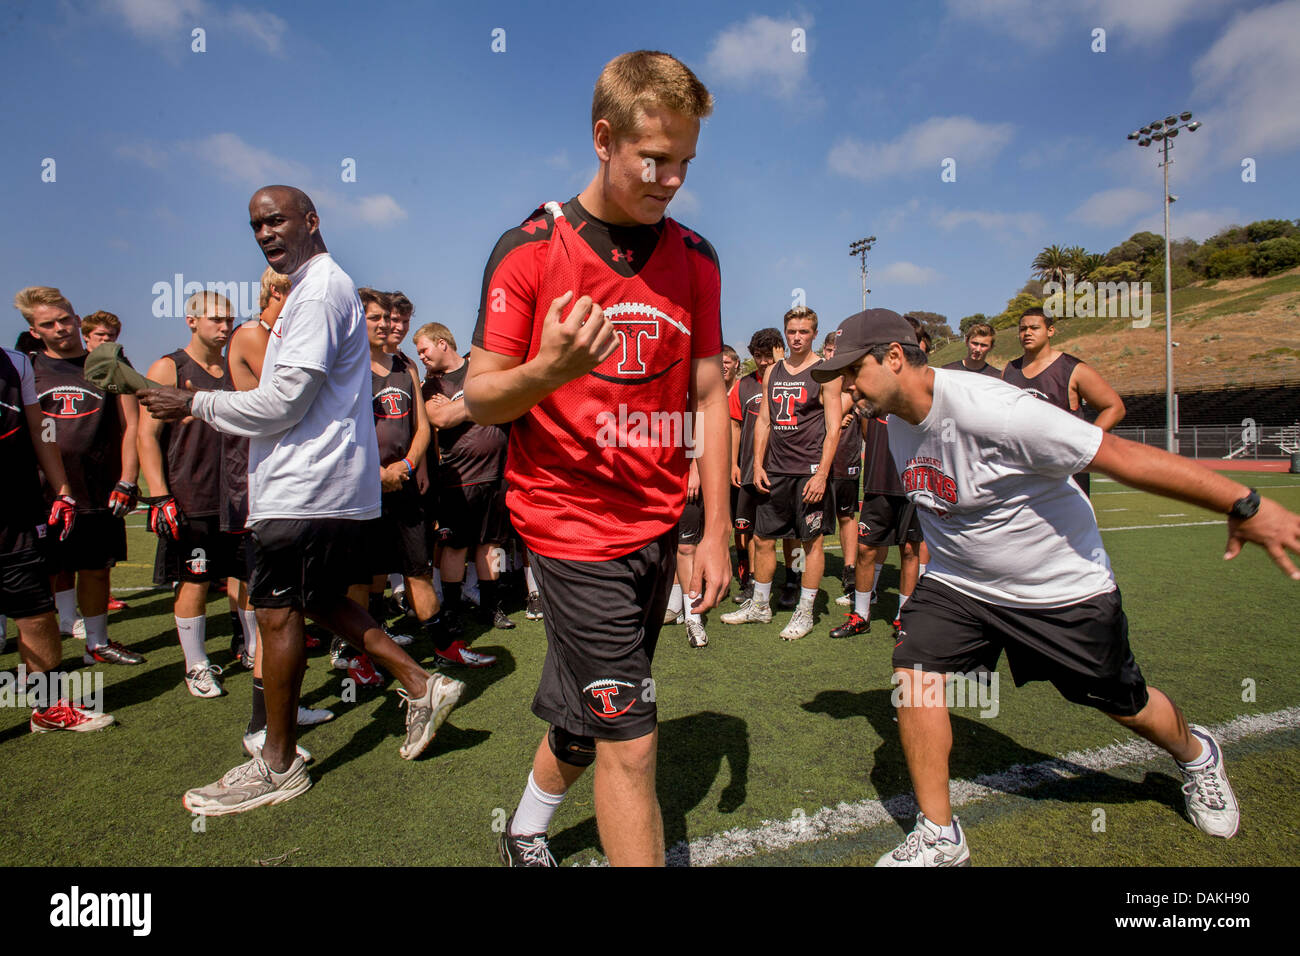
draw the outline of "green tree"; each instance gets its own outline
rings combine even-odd
[[[960,319],[959,328],[960,335],[964,338],[968,334],[971,327],[978,324],[989,324],[990,320],[982,313],[976,313]]]
[[[1135,261],[1127,260],[1111,264],[1102,265],[1091,276],[1093,283],[1124,281],[1129,282],[1138,282],[1141,277],[1141,270]]]
[[[1262,242],[1254,249],[1251,265],[1251,273],[1256,276],[1264,276],[1287,270],[1300,264],[1300,238],[1290,237],[1275,237]]]
[[[931,312],[915,310],[906,313],[917,319],[936,342],[941,339],[950,339],[954,337],[953,331],[949,325],[946,316]]]
[[[1255,250],[1250,244],[1240,244],[1212,251],[1206,260],[1205,273],[1208,278],[1229,278],[1249,275]]]
[[[1035,257],[1031,266],[1033,273],[1040,281],[1047,282],[1052,281],[1064,284],[1065,274],[1070,269],[1070,254],[1064,249],[1054,244],[1047,247]]]
[[[1021,291],[1009,301],[1004,311],[994,318],[991,324],[997,329],[1002,329],[1017,326],[1022,315],[1031,307],[1041,307],[1043,303],[1042,299]]]
[[[1250,223],[1246,228],[1247,239],[1253,243],[1262,243],[1275,238],[1293,237],[1300,235],[1300,231],[1294,223],[1289,220],[1281,219],[1268,219]]]

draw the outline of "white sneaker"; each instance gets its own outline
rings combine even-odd
[[[223,695],[224,691],[217,677],[222,673],[222,667],[206,662],[197,665],[185,674],[185,682],[189,691],[193,696],[201,698],[215,698]]]
[[[751,599],[744,602],[738,610],[721,615],[722,622],[727,624],[764,623],[770,623],[772,619],[770,604],[766,602],[761,605],[757,604]]]
[[[851,593],[844,593],[835,599],[835,603],[840,606],[849,606],[853,604],[853,594]]]
[[[664,626],[678,625],[682,625],[685,621],[684,611],[678,611],[674,612],[671,608],[665,610],[663,621]]]
[[[814,616],[812,607],[801,605],[795,609],[788,624],[780,633],[781,638],[788,641],[797,640],[810,633],[815,624]]]
[[[78,617],[74,622],[72,628],[72,636],[76,639],[80,640],[84,642],[87,638],[86,633],[86,627],[84,618]]]
[[[1182,788],[1185,795],[1185,805],[1189,819],[1198,829],[1212,836],[1231,838],[1238,830],[1240,818],[1239,808],[1226,774],[1224,759],[1217,740],[1203,727],[1191,725],[1189,730],[1209,747],[1211,757],[1204,767],[1193,770],[1176,761],[1185,781]]]
[[[251,734],[245,734],[242,739],[245,753],[254,758],[259,757],[265,744],[267,730],[263,729]],[[313,758],[309,751],[300,745],[296,745],[297,755],[306,763],[312,762]]]
[[[303,706],[298,707],[297,725],[301,727],[314,726],[334,719],[335,714],[331,710],[325,709],[314,709]]]
[[[946,867],[969,866],[969,851],[964,832],[960,826],[958,818],[954,815],[952,824],[957,828],[958,839],[956,843],[942,837],[942,828],[925,818],[919,811],[915,828],[897,848],[881,857],[876,863],[876,867]]]
[[[400,633],[395,633],[385,625],[382,629],[387,636],[397,645],[400,647],[408,646],[414,642],[414,637],[408,634]]]
[[[692,647],[703,647],[708,645],[708,638],[703,625],[702,621],[688,621],[686,625],[688,636],[689,645]]]

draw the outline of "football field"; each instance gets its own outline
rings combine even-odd
[[[481,865],[495,862],[497,832],[518,799],[543,726],[528,710],[546,649],[543,628],[514,607],[515,631],[491,631],[473,623],[474,647],[499,655],[496,667],[454,673],[469,689],[427,752],[413,763],[398,758],[404,717],[394,683],[341,700],[343,675],[329,669],[324,646],[310,655],[303,702],[336,711],[336,720],[304,731],[300,743],[314,753],[312,790],[287,804],[224,818],[193,818],[180,804],[185,789],[211,782],[244,758],[239,741],[249,714],[252,675],[230,660],[225,596],[209,603],[209,654],[226,669],[224,698],[199,701],[186,692],[168,592],[149,587],[154,546],[139,512],[128,519],[132,560],[114,572],[114,587],[131,608],[109,616],[110,636],[149,658],[143,667],[102,667],[105,705],[119,725],[96,734],[28,734],[26,706],[0,706],[0,780],[6,836],[0,845],[4,865],[373,865]],[[1300,771],[1300,585],[1286,579],[1258,547],[1224,563],[1225,523],[1219,516],[1094,477],[1092,500],[1123,595],[1134,653],[1148,682],[1170,694],[1192,721],[1220,730],[1229,774],[1241,805],[1242,829],[1230,842],[1203,836],[1182,818],[1181,781],[1173,762],[1095,711],[1068,704],[1046,683],[1015,688],[1004,661],[997,684],[953,711],[953,800],[969,835],[973,865],[1291,865],[1300,847],[1294,804]],[[660,725],[659,793],[671,863],[699,865],[865,865],[900,841],[915,813],[890,701],[891,619],[897,606],[897,551],[886,566],[869,634],[840,641],[826,636],[847,609],[835,606],[841,562],[837,543],[830,555],[814,633],[793,644],[777,638],[790,613],[777,610],[773,624],[728,627],[708,613],[709,646],[692,650],[682,626],[663,629],[655,664]],[[589,779],[582,779],[561,807],[552,828],[551,848],[561,864],[601,863]],[[1287,507],[1300,512],[1300,475],[1232,472]],[[82,643],[66,639],[65,667],[81,669]],[[18,668],[12,623],[0,672]],[[411,650],[431,661],[432,648],[418,643]]]

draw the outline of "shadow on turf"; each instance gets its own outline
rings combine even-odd
[[[1119,804],[1149,799],[1164,804],[1180,814],[1184,801],[1180,782],[1165,774],[1147,773],[1141,784],[1058,760],[1057,756],[1023,747],[1013,739],[992,729],[987,720],[971,719],[950,712],[953,740],[949,771],[951,779],[973,780],[984,777],[981,783],[997,790],[996,775],[1018,767],[1053,761],[1085,778],[1035,786],[1016,792],[1021,797],[1092,803],[1103,802]],[[872,758],[871,784],[882,803],[906,833],[914,827],[914,802],[891,799],[897,795],[910,795],[912,790],[889,689],[879,689],[861,692],[824,691],[802,706],[808,712],[825,714],[836,719],[866,717],[881,740]],[[912,807],[899,813],[905,803]]]
[[[717,809],[723,813],[732,813],[746,801],[750,750],[747,724],[739,717],[708,711],[660,723],[657,768],[657,789],[664,827],[668,865],[689,865],[687,814],[705,800],[726,764],[730,776],[719,798]],[[554,835],[550,840],[551,851],[559,862],[586,849],[600,850],[596,822],[594,816]]]

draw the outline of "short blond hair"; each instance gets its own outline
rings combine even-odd
[[[268,265],[261,278],[259,296],[259,310],[265,311],[270,303],[271,293],[273,289],[279,292],[286,297],[291,289],[291,280],[289,276],[278,273]]]
[[[227,297],[214,291],[199,291],[190,296],[185,303],[185,315],[189,317],[204,318],[210,305],[214,310],[224,307],[226,317],[235,318],[235,311]]]
[[[62,306],[69,312],[75,314],[75,310],[67,299],[57,288],[40,286],[22,288],[14,297],[14,307],[19,310],[30,325],[34,325],[34,308],[39,305]]]
[[[410,340],[414,342],[421,338],[426,338],[433,342],[441,340],[446,342],[451,350],[458,351],[453,333],[445,325],[435,322],[429,322],[419,327]]]
[[[707,117],[712,113],[714,100],[708,90],[688,67],[671,55],[656,51],[641,50],[620,55],[605,65],[596,83],[593,98],[591,120],[593,129],[599,120],[606,119],[615,138],[624,136],[635,130],[639,113],[651,107],[661,107],[695,119]]]
[[[810,319],[815,333],[818,326],[818,318],[816,312],[805,306],[795,306],[788,311],[784,316],[784,325],[788,325],[790,321],[797,319]]]

